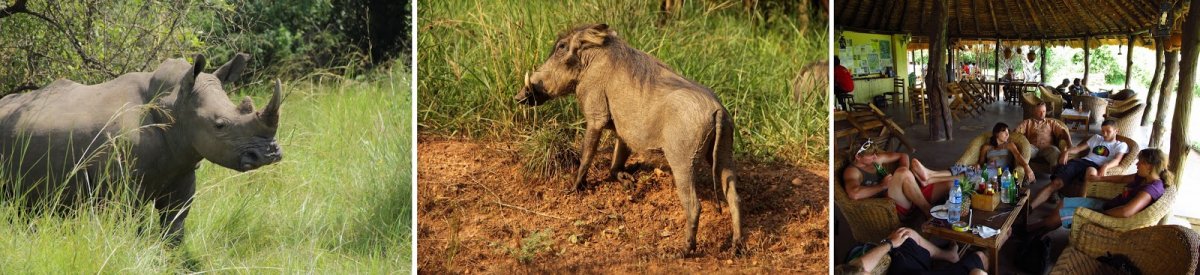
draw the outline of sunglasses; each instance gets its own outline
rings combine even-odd
[[[864,143],[862,144],[855,154],[855,156],[859,156],[860,155],[864,152],[871,148],[873,141],[869,139]]]

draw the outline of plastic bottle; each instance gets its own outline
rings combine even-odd
[[[999,193],[1002,203],[1011,203],[1010,191],[1013,185],[1013,179],[1010,170],[1006,169],[1004,172],[1000,186],[1001,188]]]
[[[949,197],[947,205],[947,221],[953,224],[959,221],[961,215],[962,193],[960,186],[960,182],[956,179],[950,191]]]

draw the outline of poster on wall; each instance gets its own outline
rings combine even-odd
[[[892,59],[891,54],[891,50],[890,41],[883,40],[879,40],[879,51],[877,51],[881,53],[881,59],[889,60]]]

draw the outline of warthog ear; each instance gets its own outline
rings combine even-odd
[[[238,108],[239,113],[244,114],[249,114],[253,112],[254,112],[253,99],[249,96],[245,96]]]
[[[223,84],[227,85],[238,80],[243,72],[250,57],[247,53],[237,53],[230,61],[218,68],[213,73]]]
[[[569,59],[575,59],[580,50],[588,48],[602,46],[612,33],[607,24],[596,24],[585,29],[576,34],[573,40],[569,43],[570,47],[570,51]]]

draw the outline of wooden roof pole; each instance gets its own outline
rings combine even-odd
[[[1155,58],[1155,67],[1147,95],[1146,102],[1146,106],[1143,110],[1143,119],[1140,126],[1146,126],[1150,123],[1153,112],[1152,111],[1156,105],[1153,104],[1155,95],[1162,81],[1164,72],[1165,46],[1164,44],[1165,40],[1160,37],[1155,37],[1154,42],[1156,55]],[[1158,97],[1162,97],[1161,93]]]
[[[1132,50],[1134,46],[1134,38],[1132,34],[1127,36],[1128,43],[1127,41],[1126,54],[1126,61],[1125,84],[1124,89],[1130,89],[1131,69],[1133,65],[1133,57],[1132,59],[1133,54]]]
[[[1047,50],[1045,44],[1045,40],[1040,40],[1040,74],[1041,82],[1045,84],[1046,83],[1052,83],[1047,81],[1048,79],[1046,73],[1046,52]]]
[[[1001,39],[997,38],[995,43],[994,52],[994,80],[999,80],[1000,76],[999,73],[1000,61],[999,57],[999,53],[1001,49]]]
[[[1165,131],[1165,125],[1163,125],[1166,118],[1167,106],[1168,100],[1172,92],[1175,88],[1176,80],[1176,76],[1180,70],[1179,65],[1179,51],[1168,51],[1166,54],[1165,72],[1161,86],[1159,101],[1159,108],[1157,112],[1150,138],[1149,147],[1154,148],[1162,148],[1162,136]],[[1182,107],[1177,101],[1175,107]]]
[[[1082,79],[1082,83],[1081,84],[1085,87],[1087,87],[1089,78],[1088,76],[1090,72],[1090,35],[1084,36],[1084,75]]]
[[[1183,164],[1190,152],[1188,144],[1187,135],[1191,109],[1194,96],[1193,89],[1197,63],[1197,59],[1200,55],[1200,26],[1195,19],[1200,18],[1200,0],[1192,0],[1186,19],[1192,19],[1184,21],[1182,37],[1182,60],[1180,76],[1180,87],[1177,96],[1172,128],[1169,162],[1169,170],[1175,174],[1175,183],[1182,183],[1181,179]]]
[[[929,95],[931,116],[930,135],[930,140],[939,141],[952,139],[952,125],[946,95],[946,71],[947,37],[948,19],[947,0],[933,0],[932,10],[929,23],[925,28],[930,39],[929,75],[926,79],[926,85]]]

